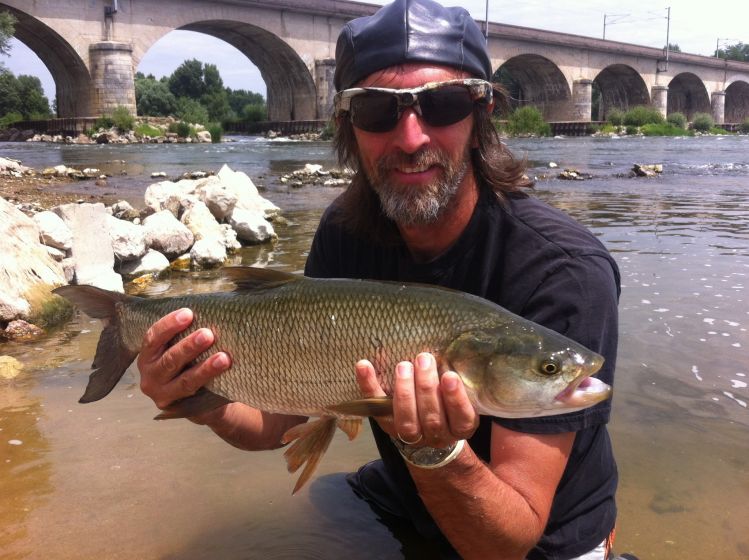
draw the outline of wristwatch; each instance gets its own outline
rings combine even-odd
[[[437,448],[425,446],[417,446],[405,444],[397,438],[391,437],[391,440],[405,461],[418,468],[431,469],[441,468],[453,461],[461,452],[465,444],[465,440],[459,440],[445,448]]]

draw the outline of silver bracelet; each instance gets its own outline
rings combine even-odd
[[[391,438],[392,442],[398,450],[405,461],[415,467],[427,469],[434,469],[443,467],[453,461],[461,452],[465,444],[465,440],[461,439],[445,448],[437,448],[425,446],[418,447],[406,444],[396,438]]]

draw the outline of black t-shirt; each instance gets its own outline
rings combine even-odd
[[[415,262],[403,243],[383,245],[346,232],[335,218],[335,202],[324,214],[312,245],[304,273],[309,276],[390,280],[436,284],[484,297],[519,315],[561,333],[604,356],[606,362],[596,377],[612,385],[617,345],[617,307],[620,282],[618,268],[606,249],[588,230],[563,213],[530,196],[512,195],[502,204],[493,193],[484,191],[463,234],[447,252],[427,264]],[[469,442],[476,455],[489,462],[491,422],[519,431],[542,434],[577,432],[569,460],[558,487],[543,537],[527,557],[532,560],[541,559],[565,560],[583,554],[601,543],[613,528],[616,517],[615,493],[617,484],[617,471],[606,426],[610,412],[610,400],[584,410],[562,415],[525,419],[505,419],[481,416],[479,428]],[[413,522],[425,537],[436,537],[440,532],[420,500],[404,462],[386,434],[373,422],[377,445],[387,469],[401,490]]]

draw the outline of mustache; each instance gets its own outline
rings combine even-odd
[[[444,166],[445,161],[448,161],[445,155],[441,150],[423,148],[416,152],[409,154],[400,150],[383,156],[378,162],[377,167],[380,172],[389,171],[393,169],[405,167],[417,167],[437,165]]]

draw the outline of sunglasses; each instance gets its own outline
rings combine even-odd
[[[493,88],[489,82],[478,79],[463,79],[428,83],[420,87],[409,89],[396,89],[369,87],[348,89],[338,92],[334,98],[334,115],[339,117],[347,113],[352,124],[362,130],[375,133],[388,132],[395,128],[405,109],[411,108],[430,126],[440,127],[454,124],[467,117],[472,111],[475,103],[490,104],[493,99]]]

